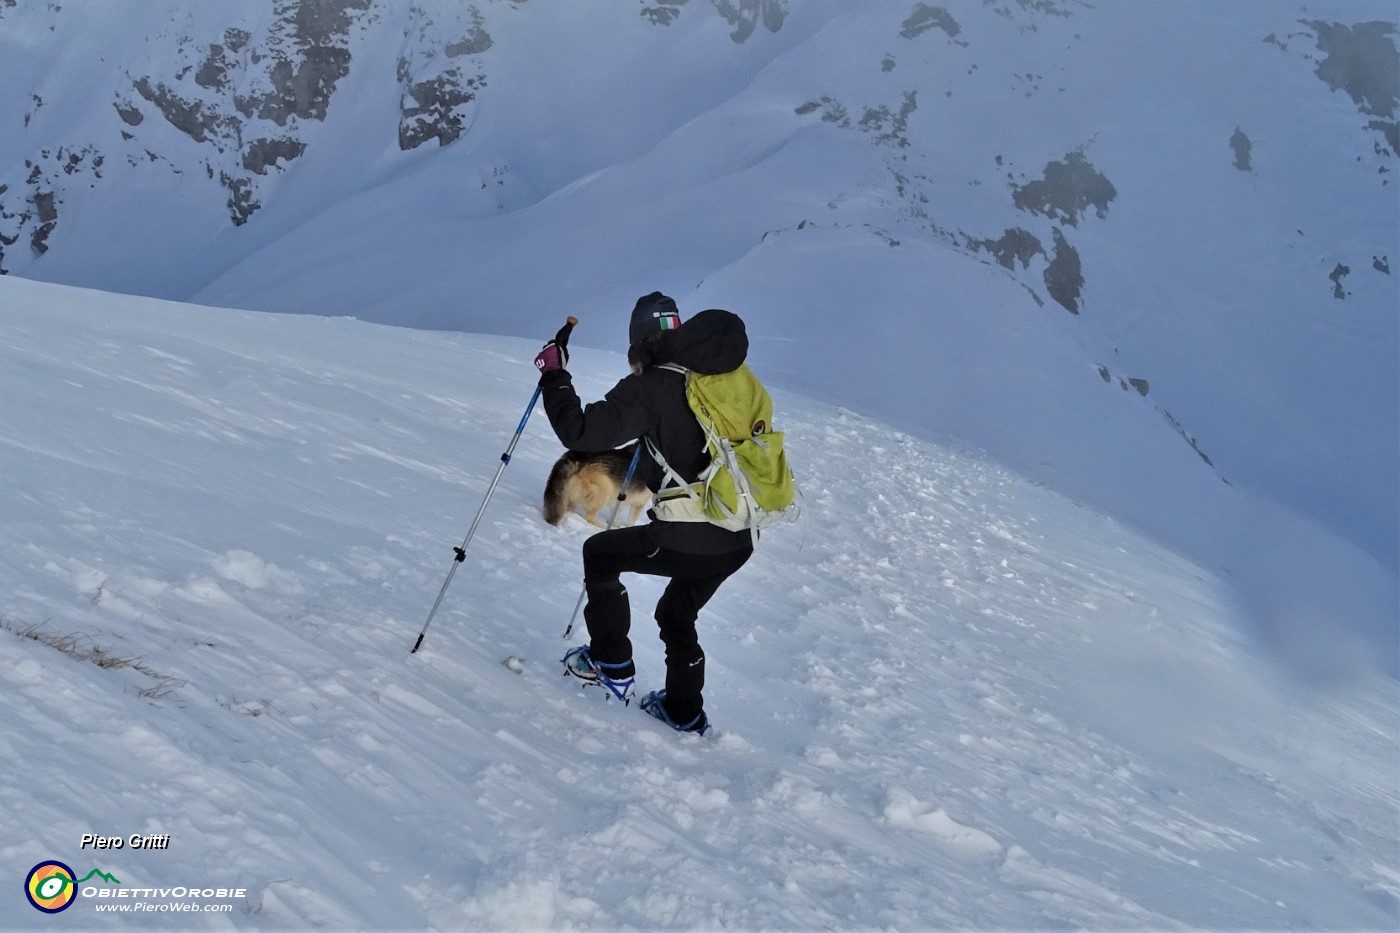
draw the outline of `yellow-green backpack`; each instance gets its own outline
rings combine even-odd
[[[686,374],[686,399],[704,432],[711,463],[695,483],[687,483],[673,471],[653,445],[647,444],[666,476],[657,494],[655,508],[657,519],[675,521],[707,521],[733,531],[760,527],[797,518],[795,481],[786,457],[783,432],[773,430],[771,396],[745,364],[723,374],[698,374],[672,363],[663,366]]]

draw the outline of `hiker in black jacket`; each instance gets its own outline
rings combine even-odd
[[[644,573],[671,578],[654,612],[666,651],[666,687],[641,699],[642,708],[680,731],[705,732],[709,724],[703,708],[704,658],[695,625],[698,614],[720,585],[746,562],[754,550],[750,531],[729,531],[705,521],[661,521],[652,510],[648,524],[596,533],[583,544],[586,603],[583,612],[591,643],[571,651],[564,660],[569,674],[603,685],[623,701],[629,700],[635,673],[630,633],[630,606],[620,573]],[[629,328],[631,374],[620,381],[600,400],[583,407],[574,389],[565,351],[551,341],[536,358],[545,410],[559,441],[571,451],[600,453],[640,438],[644,451],[636,469],[654,493],[662,486],[662,468],[644,450],[649,442],[686,482],[693,482],[709,464],[703,430],[686,402],[685,373],[663,366],[670,362],[699,373],[728,373],[744,362],[749,344],[742,320],[725,310],[702,311],[682,327],[674,300],[655,291],[637,300]]]

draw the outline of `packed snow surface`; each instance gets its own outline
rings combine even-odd
[[[408,653],[533,390],[533,341],[412,331],[347,320],[214,310],[0,278],[0,656],[1,736],[0,928],[710,928],[1395,928],[1398,922],[1396,682],[1364,667],[1323,684],[1288,681],[1247,636],[1221,578],[1109,517],[1018,475],[974,450],[939,445],[784,390],[774,394],[803,492],[803,520],[774,530],[701,616],[713,734],[684,736],[561,675],[562,633],[580,588],[579,545],[595,530],[576,517],[552,528],[539,515],[543,481],[560,448],[539,411],[530,420],[420,652]],[[108,873],[124,888],[241,888],[228,913],[106,913],[101,879],[59,919],[38,914],[20,894],[25,873],[47,858]],[[631,577],[640,689],[660,687],[663,666],[649,613],[657,583]],[[579,348],[571,365],[584,398],[598,398],[625,369],[619,355]],[[80,848],[82,835],[169,835],[166,850]]]

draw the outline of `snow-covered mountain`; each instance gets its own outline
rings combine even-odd
[[[1125,526],[968,450],[934,443],[787,391],[775,395],[806,492],[803,521],[776,529],[702,615],[712,736],[683,736],[560,675],[561,635],[579,590],[579,546],[594,529],[573,517],[556,529],[540,518],[540,490],[559,447],[537,411],[526,427],[421,652],[408,653],[531,393],[535,340],[412,331],[354,321],[214,310],[38,283],[0,277],[0,692],[7,713],[0,729],[0,929],[63,929],[1394,929],[1400,921],[1396,780],[1400,711],[1394,680],[1371,670],[1313,689],[1281,675],[1240,631],[1225,580]],[[76,902],[57,917],[38,913],[21,894],[29,871],[55,859],[83,879]],[[659,686],[663,661],[649,613],[656,581],[630,577],[640,687]],[[626,366],[617,352],[575,351],[580,391],[596,395]],[[123,839],[122,848],[83,846],[83,835]]]

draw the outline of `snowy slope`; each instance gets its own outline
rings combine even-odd
[[[531,391],[534,341],[408,331],[346,320],[213,310],[8,279],[0,279],[0,622],[0,694],[8,700],[1,775],[0,928],[389,928],[1393,928],[1400,920],[1396,774],[1400,716],[1394,681],[1361,670],[1322,689],[1282,679],[1244,638],[1223,579],[1114,520],[961,448],[933,443],[787,391],[776,396],[805,492],[804,522],[775,532],[702,616],[715,736],[679,736],[560,677],[561,633],[578,591],[582,521],[551,528],[537,514],[543,479],[559,448],[539,413],[530,423],[421,653],[407,653]],[[229,913],[109,917],[90,896],[55,920],[32,910],[17,882],[47,858],[111,873],[127,888],[191,885],[246,888]],[[662,664],[646,611],[656,587],[635,578],[639,687],[658,686]],[[578,349],[573,367],[585,396],[604,391],[624,367],[619,355]],[[169,851],[82,851],[81,834],[170,834]],[[622,325],[585,315],[578,334]]]
[[[1179,2],[802,0],[666,0],[612,4],[350,0],[117,0],[99,5],[0,1],[0,266],[25,277],[220,305],[356,317],[389,323],[539,338],[579,309],[628,307],[637,295],[662,287],[686,309],[741,308],[764,340],[756,351],[782,386],[892,423],[928,441],[956,436],[1027,476],[1129,522],[1231,580],[1257,629],[1297,668],[1319,653],[1306,633],[1335,624],[1345,645],[1396,672],[1396,571],[1400,564],[1400,292],[1396,285],[1397,15],[1393,0]],[[622,328],[579,333],[580,345],[617,350]]]

